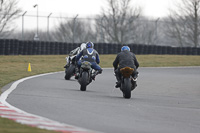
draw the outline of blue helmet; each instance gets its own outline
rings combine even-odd
[[[121,49],[121,51],[126,51],[124,50],[130,51],[130,48],[127,46],[123,46]]]
[[[91,42],[87,42],[86,44],[86,48],[94,48],[94,44]]]

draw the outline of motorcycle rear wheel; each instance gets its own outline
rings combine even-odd
[[[123,94],[123,97],[127,99],[130,99],[131,97],[131,82],[130,78],[125,78],[124,81],[124,83],[122,83],[123,90],[122,88],[123,92],[122,90]]]
[[[81,84],[80,90],[82,91],[86,91],[86,89],[88,82],[88,73],[87,72],[83,72],[81,77],[81,81],[80,86]]]
[[[65,78],[66,80],[70,80],[70,79],[72,76],[75,70],[75,67],[72,63],[67,69],[65,73]]]

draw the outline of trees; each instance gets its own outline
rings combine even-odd
[[[90,40],[91,41],[96,41],[96,36],[94,30],[91,25],[91,21],[79,19],[77,18],[72,19],[66,18],[63,23],[61,20],[61,22],[57,28],[53,35],[54,36],[54,40],[65,42],[70,42],[75,43],[86,42]]]
[[[172,10],[171,8],[170,13],[171,13],[169,17],[170,23],[166,25],[168,27],[166,31],[167,36],[177,41],[180,45],[181,47],[186,46],[191,46],[196,47],[200,46],[199,41],[200,43],[200,0],[182,0],[181,3],[177,4],[177,10]]]
[[[106,0],[108,6],[104,5],[101,13],[93,18],[78,18],[63,18],[59,20],[59,25],[52,30],[51,31],[51,40],[49,40],[49,36],[45,34],[45,30],[42,34],[42,39],[40,36],[40,41],[56,41],[63,42],[78,43],[90,41],[97,42],[107,43],[128,44],[133,43],[137,44],[179,46],[183,47],[186,46],[196,47],[200,47],[200,19],[199,21],[200,13],[200,0],[181,0],[181,3],[177,4],[176,9],[170,10],[170,15],[164,19],[162,18],[153,19],[142,16],[142,8],[138,7],[133,4],[131,0]],[[13,31],[12,24],[13,20],[18,17],[21,10],[17,6],[16,0],[0,0],[0,36],[5,39],[10,32]],[[26,35],[25,40],[32,39],[32,32]],[[18,33],[18,36],[21,36],[21,33]]]
[[[0,3],[0,34],[1,38],[3,38],[10,34],[14,29],[11,25],[13,21],[14,20],[19,17],[19,13],[21,13],[21,9],[17,7],[17,1],[15,0],[1,0]]]
[[[102,13],[98,18],[96,22],[98,27],[101,28],[101,38],[104,39],[100,41],[102,41],[114,43],[129,43],[135,39],[134,36],[135,32],[134,32],[137,26],[135,22],[135,20],[137,20],[140,15],[140,9],[136,8],[131,8],[130,5],[131,0],[107,0],[108,4],[108,8],[107,10],[103,9]]]
[[[155,26],[154,22],[149,22],[145,17],[141,17],[141,8],[136,6],[132,7],[131,0],[107,0],[108,6],[104,6],[101,14],[94,18],[85,18],[85,19],[74,17],[76,18],[60,18],[58,27],[53,28],[56,30],[51,30],[51,41],[67,42],[74,43],[78,43],[90,41],[97,42],[115,43],[120,44],[138,43],[145,44],[155,44],[156,40],[156,35]],[[30,31],[24,36],[25,40],[32,39],[32,32]],[[49,41],[48,36],[42,35],[44,36],[39,40],[43,41]],[[15,0],[8,0],[7,3],[12,1],[14,6],[15,4],[14,10],[16,7],[16,3]],[[10,24],[11,20],[8,20],[6,24],[9,29],[11,29]],[[5,32],[9,30],[4,29]],[[12,5],[10,2],[8,5]],[[16,13],[19,11],[16,9]],[[16,17],[16,15],[12,15]],[[41,37],[41,32],[40,35]]]
[[[102,10],[102,11],[101,15],[99,15],[96,21],[98,32],[99,41],[101,42],[114,43],[122,44],[126,43],[126,44],[130,43],[143,44],[157,44],[157,39],[158,41],[157,34],[157,21],[150,21],[146,18],[142,16],[142,10],[141,8],[136,6],[136,5],[132,6],[131,1],[132,0],[107,0],[108,4],[108,8]]]

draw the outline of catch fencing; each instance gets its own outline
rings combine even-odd
[[[80,45],[79,43],[71,43],[53,42],[33,41],[24,41],[13,39],[0,39],[0,55],[65,55],[69,54],[70,51],[74,49]],[[132,44],[128,44],[128,45],[133,53],[138,54],[159,54],[180,55],[200,55],[200,48],[188,47],[178,47],[162,46],[152,45]],[[121,49],[122,45],[118,44],[102,43],[95,43],[95,48],[99,53],[100,54],[117,54]]]

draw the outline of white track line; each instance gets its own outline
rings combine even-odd
[[[56,73],[61,73],[59,72],[52,72],[54,73],[49,73],[32,76],[21,79],[14,82],[11,86],[11,87],[1,94],[0,99],[0,117],[5,118],[7,118],[15,121],[19,123],[31,126],[37,127],[43,129],[52,130],[65,133],[98,133],[95,131],[93,131],[70,125],[51,120],[47,118],[28,113],[13,106],[9,104],[6,100],[9,94],[14,90],[15,90],[18,85],[19,84],[24,81],[30,79],[37,77],[43,76]]]

